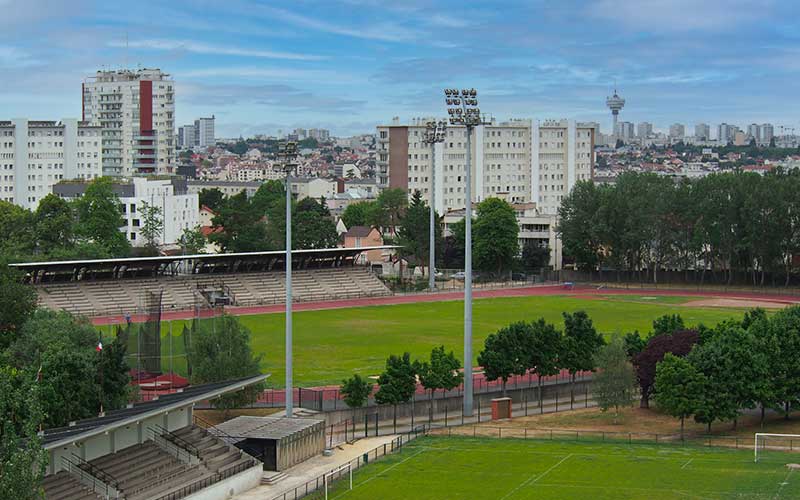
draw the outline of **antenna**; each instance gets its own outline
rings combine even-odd
[[[128,61],[129,43],[129,39],[128,32],[126,29],[125,38],[125,49],[124,68],[127,69],[128,67]]]

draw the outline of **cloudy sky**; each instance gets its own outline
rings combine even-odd
[[[215,113],[219,136],[275,132],[299,126],[329,128],[336,134],[370,132],[378,122],[444,113],[441,89],[446,86],[473,86],[478,89],[482,110],[500,118],[570,118],[598,121],[606,131],[611,118],[603,102],[616,83],[627,104],[620,117],[635,122],[649,120],[662,130],[674,122],[738,123],[767,122],[789,126],[798,125],[800,73],[800,8],[795,0],[508,0],[501,2],[406,0],[182,1],[0,0],[0,118],[54,119],[80,116],[80,82],[99,68],[158,67],[172,74],[177,83],[177,124]]]

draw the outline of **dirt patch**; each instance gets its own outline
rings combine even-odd
[[[744,299],[722,298],[708,298],[710,299],[693,300],[679,305],[687,307],[699,307],[703,308],[708,307],[737,308],[749,309],[757,307],[767,309],[778,309],[790,306],[791,304],[784,302],[766,300]]]

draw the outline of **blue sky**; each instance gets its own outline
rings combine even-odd
[[[215,113],[220,137],[274,132],[299,126],[329,128],[337,135],[373,131],[378,122],[444,113],[442,87],[471,85],[478,89],[482,110],[500,118],[569,118],[598,121],[606,131],[611,118],[603,104],[615,81],[627,103],[620,119],[653,122],[660,130],[677,121],[689,125],[702,121],[713,124],[723,121],[745,125],[753,121],[798,126],[800,70],[800,8],[796,0],[642,0],[461,2],[413,0],[256,1],[252,0],[188,1],[0,0],[0,118],[58,119],[80,116],[80,82],[97,69],[128,66],[158,67],[172,74],[177,82],[177,124]]]

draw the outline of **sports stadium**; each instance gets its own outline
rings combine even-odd
[[[543,377],[531,372],[508,379],[507,392],[476,367],[474,382],[477,414],[466,417],[461,411],[462,386],[430,396],[421,385],[409,403],[393,408],[377,405],[372,397],[364,408],[347,408],[338,385],[354,372],[376,381],[388,354],[406,351],[421,357],[437,346],[461,352],[463,293],[454,280],[443,284],[444,291],[394,294],[371,269],[355,265],[362,252],[391,252],[393,246],[293,251],[295,418],[267,416],[283,407],[284,252],[191,255],[13,264],[37,292],[40,305],[89,317],[105,339],[120,325],[143,323],[158,325],[150,339],[129,338],[129,364],[154,377],[140,387],[143,400],[67,427],[44,431],[42,440],[50,458],[44,486],[48,498],[345,498],[799,498],[800,484],[786,464],[798,460],[791,454],[800,443],[791,424],[753,444],[753,431],[745,414],[741,431],[707,434],[690,426],[690,438],[678,437],[674,422],[642,419],[636,431],[623,432],[609,426],[592,393],[592,372],[579,372],[574,381],[566,371]],[[756,307],[772,312],[800,302],[797,296],[752,290],[665,288],[630,288],[556,281],[484,283],[475,289],[473,353],[479,352],[487,336],[513,321],[542,319],[561,325],[563,312],[586,311],[602,335],[648,330],[658,316],[679,314],[687,324],[712,327]],[[261,356],[262,376],[207,385],[186,385],[185,333],[192,322],[216,322],[222,313],[237,316],[250,331],[253,351]],[[215,398],[267,381],[254,406],[235,410],[222,422],[206,420],[204,411]],[[157,383],[166,374],[169,385]]]

